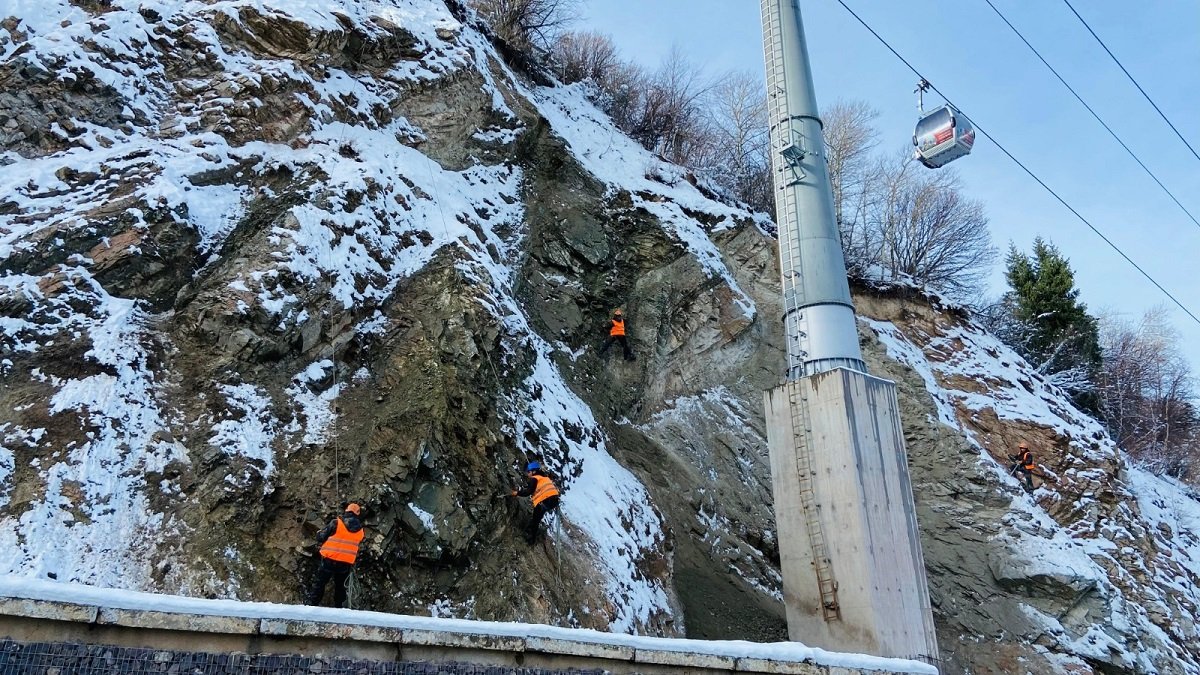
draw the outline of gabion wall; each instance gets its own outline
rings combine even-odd
[[[603,670],[553,670],[457,664],[438,664],[407,662],[382,662],[281,655],[214,654],[64,643],[19,643],[4,639],[0,644],[0,675],[129,675],[133,674],[200,675],[547,675],[605,675]]]

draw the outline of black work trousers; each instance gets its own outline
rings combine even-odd
[[[313,586],[310,590],[306,599],[306,604],[315,606],[320,604],[323,597],[326,586],[331,579],[334,583],[334,607],[345,607],[347,595],[347,581],[353,569],[353,564],[333,560],[323,557],[315,577]]]
[[[604,343],[599,353],[603,355],[607,352],[614,342],[619,342],[623,349],[625,360],[632,360],[634,356],[629,344],[627,337],[624,335],[610,335]]]
[[[535,506],[526,531],[526,539],[529,544],[534,544],[537,540],[541,523],[546,514],[557,509],[559,505],[560,500],[558,496],[551,496],[540,502]]]
[[[1014,468],[1014,472],[1019,478],[1023,477],[1027,487],[1030,491],[1034,489],[1033,481],[1032,479],[1033,475],[1032,471],[1022,466],[1019,465]]]

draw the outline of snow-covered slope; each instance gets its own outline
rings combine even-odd
[[[465,565],[505,522],[479,496],[506,490],[513,466],[540,456],[564,479],[566,527],[586,591],[540,613],[616,630],[680,632],[664,518],[638,477],[613,459],[612,437],[568,369],[594,331],[548,333],[529,282],[530,202],[557,198],[532,186],[527,172],[542,169],[524,145],[557,145],[556,163],[577,162],[600,203],[620,199],[622,214],[655,227],[655,263],[682,261],[740,326],[756,321],[756,301],[739,284],[713,237],[747,230],[769,248],[753,215],[711,200],[671,168],[616,132],[577,87],[539,87],[514,75],[458,4],[426,0],[268,0],[67,2],[0,1],[0,61],[6,92],[0,96],[0,298],[4,373],[11,388],[0,424],[0,499],[4,500],[1,571],[135,589],[159,589],[232,596],[261,594],[266,583],[246,589],[247,574],[262,566],[284,575],[298,571],[291,550],[341,498],[367,499],[378,514],[374,554],[382,560]],[[412,407],[387,401],[396,373],[442,371],[444,406],[442,419],[420,420]],[[381,447],[392,411],[403,418],[400,446]],[[598,324],[608,303],[594,299],[580,309]],[[398,580],[372,590],[402,596],[412,585]],[[460,590],[451,603],[476,612],[475,598]],[[441,341],[428,355],[412,354],[430,341]],[[464,461],[463,444],[483,454]],[[347,448],[368,446],[367,458]]]
[[[1200,502],[1180,486],[1131,467],[1100,426],[1071,405],[1065,393],[1050,385],[1016,354],[956,311],[870,300],[862,324],[878,339],[887,357],[912,370],[892,375],[921,385],[928,394],[925,424],[958,431],[952,443],[910,439],[915,488],[930,553],[931,582],[941,616],[942,647],[968,663],[981,657],[961,656],[975,650],[989,652],[997,673],[1020,667],[1036,672],[1200,673],[1194,619],[1198,597],[1196,534],[1200,524]],[[1029,442],[1046,477],[1031,494],[1008,471],[1007,457],[1021,440]],[[1028,653],[991,651],[1010,639],[1029,647]],[[991,619],[990,627],[970,616],[976,613]],[[908,398],[913,414],[921,414],[912,396]]]

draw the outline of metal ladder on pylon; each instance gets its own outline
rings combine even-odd
[[[781,269],[783,280],[784,320],[787,344],[789,379],[802,375],[806,355],[805,344],[807,333],[802,310],[804,295],[804,283],[799,242],[799,215],[795,191],[787,189],[789,172],[793,181],[800,179],[784,156],[784,150],[793,145],[797,139],[792,138],[792,120],[784,92],[785,71],[778,0],[762,0],[762,13],[766,38],[764,42],[769,118],[773,127],[770,139],[772,169],[776,176],[776,205]]]
[[[807,398],[803,394],[797,396],[794,383],[789,394],[794,445],[796,449],[796,469],[799,481],[799,494],[805,521],[805,525],[813,555],[813,565],[819,588],[822,614],[825,621],[840,620],[840,607],[837,596],[838,585],[834,575],[821,520],[820,507],[816,499],[814,482],[815,474],[813,467],[809,437],[811,430],[809,419]]]
[[[776,175],[776,197],[781,269],[783,278],[784,319],[788,349],[788,380],[804,375],[807,333],[803,305],[805,288],[799,243],[799,215],[795,191],[787,188],[804,178],[797,165],[790,162],[784,150],[796,150],[802,139],[793,138],[792,119],[784,92],[785,73],[779,2],[789,0],[762,0],[762,9],[769,118],[774,126],[770,137],[772,168]],[[825,621],[840,620],[840,608],[837,597],[838,586],[834,577],[814,487],[814,472],[809,437],[811,431],[807,400],[801,393],[798,397],[794,383],[790,392],[792,425],[800,499],[813,558],[813,563],[819,589],[823,617]]]

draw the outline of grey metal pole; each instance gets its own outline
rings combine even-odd
[[[825,158],[824,144],[798,0],[761,0],[772,155],[784,305],[784,321],[788,347],[788,380],[792,380],[841,367],[867,373],[862,359]]]

